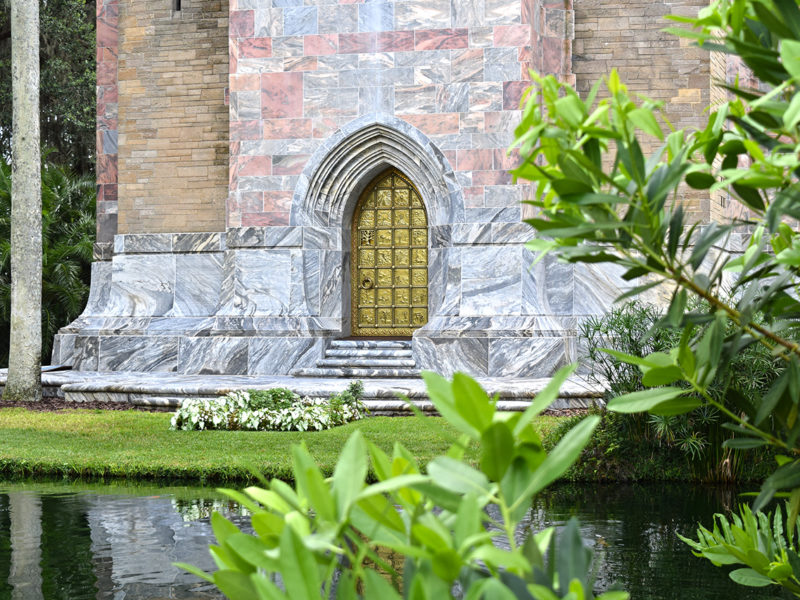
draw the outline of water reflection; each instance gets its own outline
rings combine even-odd
[[[731,600],[749,600],[791,597],[782,593],[777,587],[756,589],[737,586],[727,576],[728,568],[716,568],[707,561],[693,556],[688,547],[677,538],[676,533],[694,538],[698,522],[710,527],[714,512],[726,512],[738,506],[742,500],[736,489],[712,486],[699,486],[650,484],[646,485],[564,485],[553,488],[538,498],[531,514],[531,526],[535,531],[549,525],[562,525],[574,515],[581,521],[583,540],[594,548],[598,590],[606,589],[614,582],[620,582],[633,599],[642,598],[653,600]]]
[[[96,490],[70,490],[53,486],[41,491],[31,491],[24,486],[0,487],[0,599],[20,600],[53,599],[90,599],[222,598],[214,587],[172,566],[172,562],[188,562],[209,571],[215,568],[207,546],[214,539],[208,518],[213,510],[229,508],[224,501],[212,498],[213,492],[198,489],[148,490],[126,489],[127,495],[100,493]],[[236,511],[227,511],[234,521],[245,521]]]
[[[245,530],[251,530],[244,510],[208,489],[176,487],[161,488],[0,483],[0,600],[101,599],[128,600],[171,598],[222,598],[213,586],[173,567],[172,562],[187,562],[208,571],[216,569],[206,547],[214,540],[209,518],[214,510],[220,510]],[[738,505],[735,490],[698,486],[631,485],[587,486],[564,486],[552,489],[538,498],[526,524],[535,531],[552,524],[561,525],[574,515],[581,519],[583,538],[595,548],[599,591],[619,580],[635,599],[664,600],[749,600],[785,597],[773,589],[751,590],[737,586],[726,577],[725,571],[693,556],[674,534],[693,535],[697,522],[710,523],[712,513]]]

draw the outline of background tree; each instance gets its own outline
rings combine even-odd
[[[94,172],[96,102],[95,97],[95,2],[84,0],[48,0],[40,3],[40,68],[41,72],[40,93],[41,135],[42,145],[55,150],[50,159],[57,163],[69,166],[71,170],[80,174]],[[0,156],[10,157],[12,127],[10,1],[0,0]]]
[[[38,0],[14,0],[11,7],[13,120],[12,159],[11,256],[11,303],[10,346],[13,350],[10,356],[7,383],[3,393],[4,399],[12,401],[36,401],[41,399],[41,284],[42,280],[40,146],[39,115],[39,15]]]
[[[80,314],[88,298],[93,247],[95,236],[95,218],[96,194],[94,177],[90,175],[77,175],[65,167],[54,165],[44,160],[42,164],[42,324],[42,364],[49,364],[53,339],[58,330],[72,321]],[[10,245],[11,167],[0,158],[0,367],[8,366],[11,286],[10,269],[11,249]]]

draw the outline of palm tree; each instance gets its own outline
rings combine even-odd
[[[48,364],[54,336],[60,328],[72,321],[81,313],[88,297],[93,247],[95,236],[95,183],[92,176],[76,175],[66,168],[44,162],[42,166],[42,235],[43,257],[42,294],[42,364]],[[10,166],[0,160],[0,365],[7,364],[9,351],[8,342],[10,315],[10,223],[11,189]]]

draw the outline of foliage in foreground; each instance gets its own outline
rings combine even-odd
[[[767,587],[777,582],[795,595],[800,595],[800,581],[797,576],[800,572],[800,554],[797,549],[800,538],[800,520],[785,521],[791,514],[791,507],[787,505],[785,517],[779,504],[773,513],[753,512],[747,505],[740,507],[740,514],[733,513],[729,518],[719,513],[714,516],[713,531],[701,526],[697,532],[698,542],[680,535],[680,539],[693,548],[695,555],[707,559],[717,566],[726,565],[746,565],[730,572],[730,577],[736,582],[749,587]]]
[[[584,547],[574,520],[556,537],[553,527],[534,533],[519,527],[535,495],[559,477],[576,459],[598,421],[592,416],[575,426],[548,455],[531,422],[558,397],[558,388],[575,367],[561,370],[524,413],[500,413],[482,388],[467,376],[457,373],[451,382],[431,373],[424,373],[429,396],[439,412],[462,436],[446,453],[431,460],[424,472],[403,444],[396,444],[391,456],[356,433],[348,439],[330,479],[325,479],[304,444],[292,448],[294,487],[278,480],[240,492],[229,490],[225,493],[251,510],[254,535],[245,534],[218,513],[211,518],[218,544],[210,548],[219,570],[209,575],[187,564],[181,566],[218,586],[230,599],[342,599],[369,598],[397,599],[452,598],[457,586],[467,599],[594,599],[591,575],[591,550]],[[478,466],[469,465],[464,453],[470,442],[481,444]],[[627,593],[610,591],[599,597],[605,600],[627,600]],[[386,557],[389,553],[403,558],[402,575]],[[369,460],[378,478],[377,484],[366,483]],[[279,588],[272,579],[279,572],[285,589]]]
[[[516,136],[524,161],[514,174],[538,184],[540,216],[529,221],[540,234],[529,246],[544,253],[552,251],[568,262],[608,264],[633,286],[619,298],[638,296],[659,285],[673,294],[669,308],[659,327],[674,329],[680,336],[674,347],[641,357],[609,350],[613,356],[640,369],[645,389],[613,398],[607,408],[619,412],[668,416],[683,415],[702,406],[715,408],[735,437],[724,441],[725,448],[741,450],[771,446],[778,454],[778,467],[765,480],[752,508],[758,513],[778,494],[789,496],[788,523],[795,525],[800,509],[800,349],[793,331],[800,327],[798,293],[800,266],[800,234],[787,224],[800,218],[800,11],[797,0],[715,0],[695,18],[675,17],[695,28],[675,32],[696,40],[701,47],[739,57],[761,83],[758,87],[725,86],[732,99],[710,108],[707,127],[700,131],[664,131],[657,118],[658,104],[647,99],[638,105],[613,71],[606,81],[607,97],[598,100],[600,81],[585,99],[553,77],[535,77],[538,92],[530,94]],[[745,394],[731,385],[734,360],[744,349],[759,344],[780,361],[779,374],[763,395]],[[689,220],[679,201],[684,185],[712,194],[720,190],[739,204],[746,219],[702,226]],[[732,233],[744,231],[749,237],[746,250],[735,258],[724,251]],[[639,138],[642,133],[663,144],[647,157]],[[768,572],[771,581],[800,596]],[[704,302],[694,311],[689,298]],[[613,156],[613,163],[604,163],[603,154]]]
[[[723,447],[723,442],[734,435],[724,428],[719,410],[712,406],[704,405],[681,415],[662,415],[603,413],[601,423],[578,464],[584,471],[571,474],[580,478],[590,476],[590,458],[597,458],[594,468],[611,480],[637,479],[722,481],[759,480],[769,474],[765,469],[765,458],[770,454],[763,451],[752,452],[746,459],[741,450]],[[607,350],[642,359],[654,352],[667,352],[679,343],[681,334],[679,330],[658,327],[665,317],[665,310],[635,299],[623,305],[613,307],[604,315],[590,317],[579,325],[579,334],[585,342],[586,356],[591,367],[589,378],[604,386],[606,402],[620,395],[645,390],[639,368],[622,360]],[[729,369],[730,381],[725,382],[718,377],[709,387],[709,393],[725,404],[725,387],[730,388],[747,397],[761,399],[782,372],[782,363],[763,346],[750,344],[733,358]],[[567,428],[571,423],[563,423],[560,428]],[[706,309],[697,305],[694,310]]]
[[[88,298],[95,231],[95,182],[93,177],[75,174],[63,167],[44,162],[42,166],[42,243],[43,260],[42,283],[42,364],[49,364],[54,336],[60,328],[70,323],[81,313]],[[11,296],[10,263],[11,167],[0,157],[0,366],[7,367],[9,351],[8,344],[11,318],[10,301]]]
[[[329,398],[317,398],[303,397],[285,388],[276,388],[268,390],[237,390],[220,397],[209,399],[186,399],[171,418],[170,429],[187,431],[210,429],[268,431],[294,431],[323,430],[361,419],[368,412],[361,399],[363,395],[363,385],[359,380],[350,384],[346,390]]]

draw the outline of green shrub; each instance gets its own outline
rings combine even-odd
[[[42,283],[42,364],[49,364],[53,339],[58,330],[72,321],[81,313],[88,298],[95,233],[95,181],[93,176],[76,175],[66,168],[44,162],[42,168],[42,242],[43,260]],[[7,366],[9,350],[8,345],[10,326],[10,244],[11,168],[0,156],[0,366]]]
[[[727,449],[721,444],[733,435],[724,428],[719,411],[709,404],[680,415],[672,415],[603,413],[601,422],[583,457],[569,474],[576,479],[638,480],[647,479],[696,479],[706,481],[726,481],[758,478],[768,473],[764,449],[743,462],[741,450]],[[663,326],[666,311],[637,300],[613,308],[605,315],[588,317],[581,325],[579,331],[585,342],[586,357],[591,367],[589,377],[603,386],[605,400],[646,389],[639,366],[619,360],[618,354],[643,358],[654,352],[667,352],[680,342],[681,334],[679,330]],[[724,403],[726,394],[733,390],[742,396],[758,400],[766,393],[780,374],[780,362],[763,346],[749,345],[733,358],[731,368],[709,387],[709,392]],[[570,428],[567,421],[553,435],[561,435]],[[706,305],[700,303],[690,308],[697,312],[708,310]]]
[[[256,410],[261,409],[283,409],[288,408],[297,401],[298,395],[286,388],[274,388],[267,390],[248,390],[249,398],[249,407]]]
[[[360,382],[350,383],[346,391],[327,399],[303,397],[285,388],[277,388],[266,390],[233,391],[221,397],[206,399],[187,399],[171,418],[171,429],[188,431],[209,429],[275,431],[295,431],[322,430],[360,419],[368,412],[362,402],[363,387]]]

